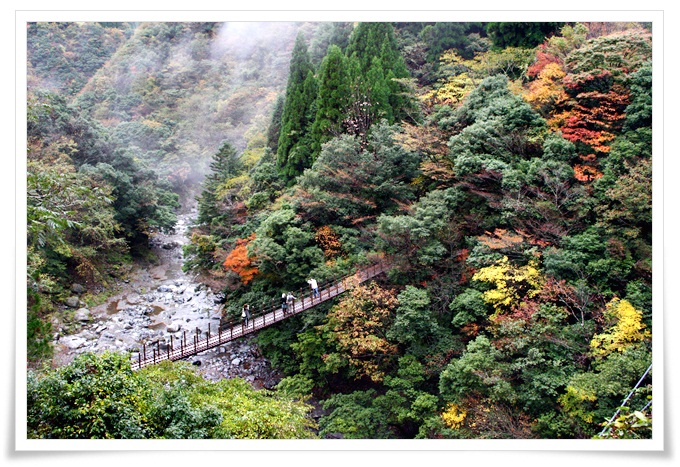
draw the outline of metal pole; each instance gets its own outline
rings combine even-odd
[[[143,352],[144,360],[146,360],[146,347],[144,342],[143,347]]]

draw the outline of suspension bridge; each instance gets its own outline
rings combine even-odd
[[[166,360],[177,361],[192,356],[250,334],[296,315],[327,301],[332,299],[359,284],[369,280],[386,271],[389,266],[385,263],[378,263],[338,280],[330,281],[319,288],[319,292],[316,296],[311,291],[305,294],[300,294],[285,311],[278,305],[271,305],[251,314],[249,322],[227,322],[219,325],[213,333],[209,325],[207,333],[196,333],[188,340],[185,332],[181,338],[176,338],[171,333],[169,340],[161,347],[160,339],[149,345],[144,344],[136,356],[132,358],[131,365],[134,371]]]

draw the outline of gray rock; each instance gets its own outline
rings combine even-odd
[[[182,327],[182,323],[179,321],[173,321],[167,328],[167,332],[171,333],[175,333],[179,331]]]
[[[86,308],[80,308],[75,312],[74,317],[77,321],[83,322],[87,322],[91,320],[91,316],[90,312],[91,311]]]
[[[241,362],[242,361],[238,358],[236,358],[232,360],[231,363],[233,366],[239,366]]]
[[[86,292],[86,288],[80,284],[74,283],[71,287],[71,291],[77,294],[81,294],[85,292]]]
[[[69,348],[73,350],[83,347],[86,343],[86,339],[81,337],[75,336],[67,336],[60,339],[60,342],[67,346]]]
[[[71,296],[66,299],[64,303],[69,307],[74,308],[78,307],[80,302],[78,297],[76,296]]]
[[[130,294],[126,297],[127,303],[131,304],[135,304],[139,303],[141,298],[138,294],[134,293]]]

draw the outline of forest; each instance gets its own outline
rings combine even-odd
[[[651,439],[652,433],[652,41],[651,23],[356,22],[241,23],[28,23],[27,182],[27,438],[490,439]],[[157,261],[149,245],[158,233],[173,231],[181,207],[195,204],[197,210],[183,247],[183,270],[220,295],[223,320],[240,320],[242,305],[263,306],[284,291],[304,289],[312,276],[322,284],[380,261],[389,265],[388,271],[326,302],[256,333],[256,347],[282,377],[274,389],[256,389],[241,378],[206,381],[188,361],[168,362],[133,372],[127,352],[84,353],[65,365],[55,363],[58,329],[74,329],[79,322],[65,302],[77,281],[89,306],[104,302],[134,269]]]

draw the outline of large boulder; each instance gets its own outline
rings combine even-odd
[[[79,306],[80,301],[78,297],[76,296],[72,296],[67,298],[64,302],[67,306],[71,308],[75,308]]]
[[[86,308],[80,308],[75,312],[74,317],[74,319],[81,322],[87,322],[91,320],[91,315],[90,311]]]
[[[80,284],[74,283],[71,287],[71,291],[77,294],[82,294],[86,292],[86,288]]]

